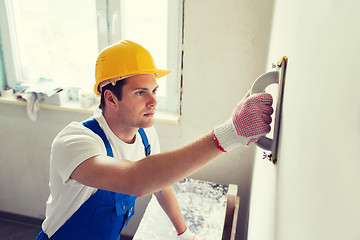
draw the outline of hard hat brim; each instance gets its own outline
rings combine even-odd
[[[154,74],[156,79],[163,77],[171,72],[170,70],[155,69],[150,69],[148,70],[144,70],[140,72],[134,73],[129,73],[128,75],[124,76],[116,77],[108,79],[104,79],[103,81],[96,83],[94,87],[94,91],[97,96],[101,96],[101,88],[105,86],[110,83],[118,81],[123,80],[130,77],[143,74]],[[104,84],[102,83],[107,82]]]

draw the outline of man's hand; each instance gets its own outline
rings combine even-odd
[[[194,234],[193,234],[187,227],[184,232],[180,234],[178,234],[178,239],[181,240],[206,240],[203,238],[198,237]]]
[[[249,91],[243,100],[242,99],[236,107],[230,119],[221,125],[215,128],[213,132],[214,138],[220,150],[227,152],[238,146],[247,146],[256,141],[270,132],[271,114],[273,113],[273,109],[271,106],[273,101],[271,95],[266,93],[255,94],[250,96]]]

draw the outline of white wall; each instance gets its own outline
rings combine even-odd
[[[360,34],[358,30],[360,22],[359,10],[360,1],[301,1],[278,0],[275,5],[274,17],[268,63],[284,55],[289,57],[280,140],[280,147],[278,165],[275,167],[261,159],[261,151],[256,155],[250,213],[249,240],[264,239],[291,240],[304,239],[360,239],[360,173],[360,160],[358,152],[360,148],[360,99],[358,91],[360,84],[359,73]]]
[[[49,194],[48,188],[50,148],[52,141],[59,131],[67,125],[73,119],[80,121],[87,117],[87,115],[82,114],[41,109],[38,115],[38,121],[34,122],[29,119],[26,113],[26,107],[18,105],[0,103],[0,161],[1,165],[0,170],[0,210],[36,217],[43,218],[44,214],[45,204]]]
[[[168,150],[183,145],[208,132],[216,125],[221,123],[229,117],[235,105],[245,94],[256,77],[266,69],[266,64],[272,14],[272,1],[199,0],[195,1],[185,1],[185,36],[183,105],[182,103],[183,116],[179,124],[156,123],[163,150]],[[1,164],[0,173],[0,210],[13,212],[36,217],[42,217],[44,213],[45,202],[48,196],[48,183],[50,146],[53,138],[69,121],[85,119],[89,115],[41,109],[37,122],[33,122],[28,119],[23,106],[0,104],[0,160]],[[223,184],[233,183],[239,185],[239,194],[241,198],[240,212],[237,235],[239,239],[245,239],[247,227],[249,196],[255,147],[249,147],[235,150],[218,158],[194,174],[194,178],[217,182]],[[130,234],[134,232],[141,216],[137,216],[130,226],[126,229],[125,233]],[[137,212],[141,213],[145,200],[139,202]]]
[[[246,1],[224,0],[220,1],[214,0],[198,0],[196,1],[185,1],[185,39],[184,72],[183,117],[181,128],[181,141],[185,142],[205,133],[228,118],[235,105],[246,93],[251,86],[253,81],[265,70],[268,48],[268,43],[272,18],[273,1]],[[254,153],[254,147],[235,149],[232,153],[225,154],[196,173],[194,177],[200,179],[208,180],[224,184],[233,183],[239,185],[239,193],[241,200],[237,234],[238,239],[246,239],[249,197]]]

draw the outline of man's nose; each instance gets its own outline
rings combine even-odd
[[[150,95],[150,98],[147,104],[147,107],[152,108],[156,107],[158,103],[157,100],[157,98],[155,94],[151,94],[153,95]]]

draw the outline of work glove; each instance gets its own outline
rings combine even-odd
[[[271,95],[266,93],[262,93],[250,95],[249,91],[245,97],[241,100],[235,108],[231,118],[219,126],[215,127],[213,133],[214,139],[219,149],[225,152],[229,151],[238,146],[247,146],[256,141],[270,132],[271,115],[273,112],[272,104],[273,100]]]
[[[178,239],[181,240],[206,240],[203,238],[198,237],[194,234],[193,234],[187,227],[184,232],[180,234],[178,234]]]

